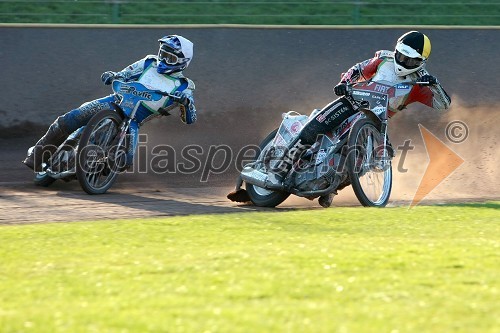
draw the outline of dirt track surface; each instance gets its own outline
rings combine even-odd
[[[159,181],[163,177],[158,176],[155,180],[144,180],[143,175],[131,174],[120,175],[113,188],[103,195],[87,195],[80,187],[77,181],[68,182],[58,181],[48,188],[35,186],[32,182],[32,172],[20,163],[26,148],[35,138],[31,139],[18,139],[0,140],[0,149],[3,153],[0,159],[3,171],[0,175],[0,224],[25,224],[30,223],[120,219],[200,214],[214,214],[253,211],[273,211],[248,205],[238,205],[227,200],[226,195],[231,189],[233,178],[218,178],[206,183],[198,183],[184,180],[170,181],[175,178],[170,176],[169,181]],[[278,209],[304,208],[313,206],[309,201],[303,199],[299,203],[293,200]],[[196,187],[185,187],[190,184]]]
[[[201,214],[215,214],[257,211],[279,211],[295,209],[322,209],[317,203],[303,198],[291,197],[276,209],[261,208],[245,204],[237,204],[227,200],[226,195],[232,188],[236,172],[228,172],[218,177],[213,177],[207,182],[200,182],[191,177],[186,177],[181,175],[146,177],[140,174],[121,174],[114,187],[106,194],[90,196],[83,192],[76,180],[68,183],[58,181],[48,188],[37,187],[31,182],[32,172],[20,163],[26,148],[35,139],[10,139],[0,141],[2,172],[0,176],[0,224],[26,224],[50,222],[63,222],[153,217]],[[481,201],[498,198],[495,183],[478,185],[484,192],[469,191],[460,192],[462,182],[460,174],[422,204],[452,202]],[[412,190],[405,189],[400,182],[408,182],[408,178],[396,177],[392,200],[389,206],[408,206],[413,194]],[[344,206],[360,206],[349,187],[336,197],[330,210],[335,214],[335,207]],[[456,196],[446,194],[455,187]],[[463,170],[465,179],[468,170]],[[489,167],[480,164],[480,168]]]
[[[78,182],[66,183],[59,181],[46,189],[33,186],[33,173],[20,163],[25,154],[57,116],[87,101],[110,94],[109,87],[100,84],[99,75],[106,70],[118,70],[149,53],[156,53],[156,39],[167,32],[163,29],[72,29],[12,28],[4,30],[0,37],[4,47],[0,53],[0,59],[5,66],[4,81],[9,83],[0,93],[3,103],[0,109],[0,224],[107,219],[213,213],[245,212],[264,209],[229,202],[225,197],[232,187],[237,174],[237,156],[244,146],[256,144],[279,124],[281,114],[292,109],[307,115],[315,108],[321,108],[334,98],[332,88],[341,74],[356,62],[369,58],[380,48],[392,48],[394,42],[406,29],[210,29],[173,29],[178,33],[188,36],[196,43],[196,58],[185,74],[196,82],[196,101],[199,114],[197,123],[183,126],[176,115],[150,121],[140,131],[148,136],[139,144],[137,163],[148,166],[155,146],[168,145],[182,164],[181,152],[186,146],[195,145],[201,149],[199,171],[191,174],[173,173],[137,172],[121,175],[109,193],[99,196],[89,196],[80,189]],[[452,108],[445,112],[437,112],[425,106],[413,104],[390,121],[390,138],[395,149],[409,140],[414,149],[409,151],[403,163],[401,150],[393,161],[394,182],[390,206],[407,205],[412,199],[429,162],[418,125],[423,125],[464,159],[464,163],[435,189],[422,203],[476,201],[500,198],[500,183],[497,175],[500,153],[498,130],[500,97],[490,88],[500,85],[496,76],[485,79],[485,73],[498,73],[498,30],[482,29],[458,30],[432,29],[427,31],[433,42],[433,53],[428,69],[439,78],[452,98]],[[468,136],[462,143],[453,143],[444,134],[449,122],[458,120],[468,125]],[[301,198],[292,198],[276,209],[320,209],[317,203]],[[335,198],[332,211],[339,206],[360,206],[349,187]],[[232,156],[224,158],[232,163],[220,172],[203,173],[211,166],[218,167],[224,161],[222,146],[231,149]],[[101,52],[117,39],[123,42],[123,53]],[[19,43],[31,34],[39,37],[32,40],[35,53],[25,55],[25,43]],[[75,43],[88,46],[84,52],[74,47]],[[35,70],[26,63],[39,63]]]
[[[255,209],[251,206],[246,206],[237,207],[230,205],[219,190],[207,189],[203,190],[190,188],[180,188],[157,190],[133,190],[132,187],[112,190],[107,195],[91,196],[83,193],[76,183],[72,185],[56,186],[49,189],[34,188],[29,184],[5,187],[1,195],[0,224],[9,224],[90,220],[104,220],[113,219],[184,215],[193,214],[228,213]],[[149,188],[148,184],[143,184],[144,188]]]
[[[0,150],[4,153],[0,159],[3,171],[0,175],[0,224],[27,224],[47,222],[62,222],[152,217],[203,214],[216,214],[255,211],[276,211],[276,209],[266,209],[244,204],[236,204],[227,200],[226,195],[232,188],[234,177],[218,177],[206,183],[190,181],[188,177],[164,177],[158,176],[153,179],[148,179],[139,174],[125,174],[120,176],[114,186],[105,195],[87,195],[80,187],[76,180],[68,183],[59,180],[47,188],[35,186],[31,181],[33,173],[20,163],[26,148],[35,139],[10,139],[0,141]],[[289,200],[277,209],[284,210],[318,207],[317,203],[298,198]],[[343,203],[353,202],[349,199]]]
[[[176,188],[150,189],[152,184],[131,183],[119,186],[105,195],[91,196],[84,193],[76,183],[56,185],[48,189],[37,187],[29,183],[10,185],[4,184],[0,196],[0,225],[28,224],[52,222],[103,221],[114,219],[123,219],[174,216],[208,214],[241,213],[255,211],[277,212],[281,211],[303,209],[323,209],[314,201],[298,198],[291,198],[277,208],[262,208],[244,204],[236,204],[228,201],[225,196],[230,189],[225,187],[205,188]],[[330,209],[334,215],[336,206],[360,206],[351,196],[336,199]],[[432,201],[427,203],[462,202],[472,202],[483,201],[489,198],[472,199],[468,198]],[[409,202],[405,201],[394,201],[388,206],[408,206]]]

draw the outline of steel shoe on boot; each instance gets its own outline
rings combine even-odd
[[[318,200],[318,202],[323,208],[327,208],[330,207],[334,197],[334,194],[332,193],[329,194],[321,196]]]
[[[34,171],[35,171],[35,167],[34,158],[32,155],[29,155],[22,161],[21,162],[28,167]]]
[[[43,171],[42,164],[42,156],[43,154],[40,146],[33,146],[35,147],[31,147],[28,151],[27,157],[22,161],[22,163],[31,169],[36,172],[40,172]]]

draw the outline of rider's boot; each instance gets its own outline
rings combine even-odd
[[[323,208],[327,208],[330,207],[334,197],[336,194],[336,192],[332,193],[330,193],[319,197],[318,202]]]
[[[243,182],[242,178],[238,177],[235,189],[227,195],[227,198],[232,201],[242,203],[251,201],[251,199],[246,190],[242,188]]]
[[[269,171],[271,172],[265,173],[252,167],[245,167],[241,174],[241,175],[244,180],[262,187],[275,188],[282,188],[286,176],[290,171],[293,165],[305,150],[306,146],[302,145],[300,140],[296,140],[289,145],[285,150],[285,155],[279,163],[278,167]],[[264,163],[269,165],[269,161],[264,161]]]
[[[58,146],[63,142],[67,135],[59,127],[57,121],[51,125],[46,133],[35,145],[29,152],[26,158],[21,162],[36,172],[43,172],[42,164],[47,162],[51,155],[56,151]]]

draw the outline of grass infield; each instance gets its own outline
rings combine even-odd
[[[488,203],[407,208],[370,209],[364,208],[336,208],[317,210],[209,215],[100,222],[54,223],[0,227],[0,332],[142,332],[393,332],[499,332],[500,229],[499,202]]]
[[[194,0],[151,1],[147,0],[109,0],[105,1],[89,0],[4,0],[0,2],[0,23],[60,23],[99,24],[255,24],[288,25],[464,25],[499,25],[499,1],[491,0],[470,0],[466,1],[448,0],[421,0],[417,1],[385,0],[353,0],[343,1],[307,0],[286,0],[274,1],[252,0],[210,0],[206,1]]]

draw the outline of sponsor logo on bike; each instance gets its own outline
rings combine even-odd
[[[152,100],[152,95],[150,92],[144,91],[137,91],[135,87],[126,85],[122,85],[120,88],[120,92],[134,95],[135,96],[144,98],[148,100]]]
[[[372,94],[371,97],[373,99],[384,101],[387,99],[387,95],[381,94]]]
[[[333,134],[335,135],[333,136],[337,136],[348,126],[349,122],[349,119],[347,119],[339,125]]]
[[[134,103],[133,103],[129,101],[124,101],[126,102],[122,102],[121,105],[124,108],[130,108],[130,109],[134,108]]]
[[[316,117],[316,120],[321,123],[325,121],[325,120],[335,109],[343,104],[342,102],[338,102],[322,113]],[[334,114],[333,118],[337,118],[340,113],[338,112],[342,112],[342,109],[340,109]]]
[[[377,106],[373,108],[372,107],[372,111],[376,114],[379,115],[385,112],[386,108],[382,106]]]
[[[296,134],[297,134],[301,131],[302,127],[302,124],[298,121],[292,124],[290,128],[290,132],[295,135]]]
[[[368,92],[358,91],[354,91],[353,90],[352,95],[361,96],[369,96],[372,95]]]
[[[344,106],[338,110],[334,115],[325,121],[325,124],[328,125],[333,121],[337,119],[341,114],[349,110],[350,109],[346,106]]]
[[[374,90],[378,92],[385,93],[388,91],[389,87],[384,85],[376,84]]]

